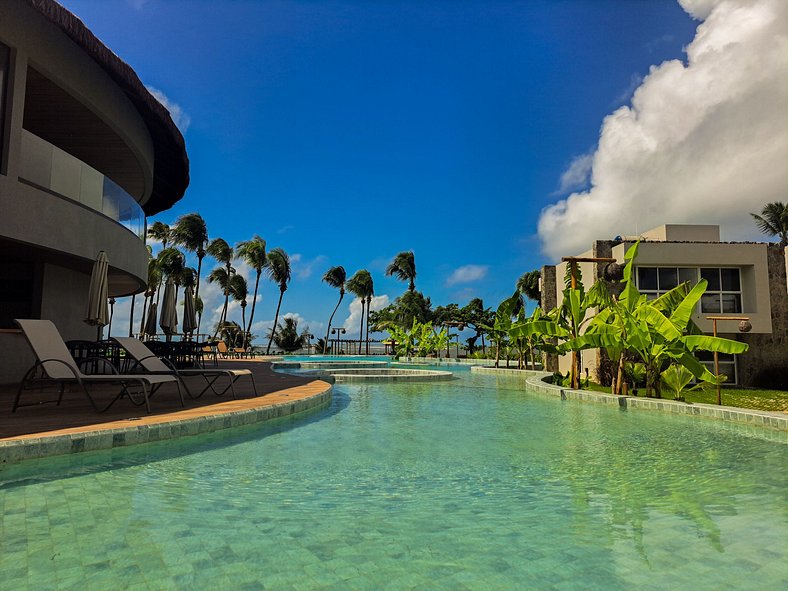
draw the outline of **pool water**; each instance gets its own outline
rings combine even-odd
[[[782,434],[709,421],[557,400],[521,391],[519,378],[499,378],[458,371],[454,382],[337,386],[331,407],[305,416],[193,438],[59,458],[6,468],[0,474],[0,589],[584,589],[779,589],[788,584],[788,447]]]

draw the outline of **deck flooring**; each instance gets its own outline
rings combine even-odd
[[[118,425],[127,425],[131,419],[138,424],[153,424],[175,419],[191,418],[271,405],[309,395],[317,391],[314,378],[282,374],[271,371],[271,362],[263,361],[219,361],[219,369],[250,369],[253,373],[259,397],[254,397],[250,380],[242,378],[235,383],[237,400],[233,400],[230,391],[220,398],[209,391],[195,401],[184,393],[186,407],[181,407],[175,384],[166,384],[150,399],[151,415],[146,414],[144,406],[136,406],[126,399],[120,399],[105,413],[96,413],[82,391],[74,389],[67,390],[61,405],[43,404],[19,408],[15,413],[11,412],[16,390],[12,387],[0,387],[0,441],[15,439],[24,439],[69,432],[74,433],[111,428]],[[114,395],[112,390],[95,388],[91,390],[98,403],[111,400]],[[199,377],[189,377],[187,383],[197,386],[205,382]],[[24,393],[22,401],[32,401],[37,393]],[[228,383],[221,377],[220,382]]]

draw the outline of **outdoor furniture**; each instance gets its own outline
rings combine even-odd
[[[126,395],[134,405],[144,404],[150,414],[149,398],[164,384],[174,382],[178,388],[181,405],[185,405],[179,382],[176,377],[164,375],[120,375],[108,359],[86,357],[81,364],[101,361],[104,367],[108,367],[113,373],[97,375],[83,373],[71,354],[54,324],[50,320],[16,319],[15,323],[20,327],[36,358],[36,362],[28,371],[21,382],[13,405],[12,413],[20,406],[32,406],[40,403],[19,404],[24,389],[42,388],[49,383],[60,385],[58,399],[44,402],[55,402],[60,406],[67,384],[76,384],[83,390],[91,405],[98,412],[103,412],[110,408],[118,399]],[[103,408],[99,408],[87,388],[90,384],[120,384],[121,391]],[[134,384],[142,389],[142,402],[135,398],[136,394],[128,389]]]
[[[234,384],[240,377],[248,376],[252,383],[254,395],[258,396],[253,374],[249,369],[179,369],[172,363],[156,355],[143,343],[132,337],[114,337],[115,341],[126,350],[128,356],[135,360],[138,367],[142,369],[146,374],[175,376],[184,387],[188,395],[194,399],[201,397],[209,388],[216,396],[221,396],[230,390],[234,399],[236,399]],[[199,376],[205,380],[206,385],[197,395],[192,393],[183,379],[190,376]],[[213,385],[223,376],[228,378],[229,383],[220,393]]]
[[[231,354],[225,342],[220,340],[216,342],[216,347],[218,354],[222,356],[225,359],[230,358]]]
[[[204,361],[206,357],[212,358],[214,367],[218,366],[217,351],[215,344],[211,343],[204,343],[200,344],[201,348],[201,354],[202,364],[204,368]]]

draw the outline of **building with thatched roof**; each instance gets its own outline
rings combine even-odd
[[[0,382],[14,381],[27,360],[13,352],[26,349],[19,335],[14,333],[12,318],[45,318],[53,320],[65,339],[95,338],[95,330],[83,323],[91,266],[99,251],[105,251],[109,259],[109,296],[116,297],[140,292],[145,288],[148,256],[145,244],[146,216],[165,210],[181,199],[189,182],[189,166],[184,140],[166,109],[150,94],[133,70],[94,36],[77,17],[52,0],[3,0],[0,4],[0,230],[0,346],[3,352],[0,364]]]

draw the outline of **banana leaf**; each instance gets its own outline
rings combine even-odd
[[[681,339],[689,351],[701,350],[729,354],[740,354],[746,352],[750,346],[746,343],[725,338],[706,335],[686,335]]]

